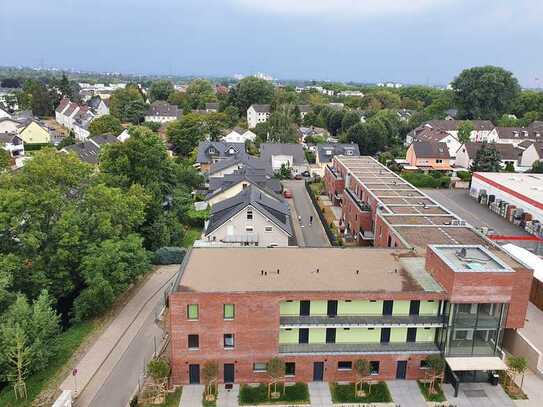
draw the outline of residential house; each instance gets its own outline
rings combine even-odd
[[[146,122],[166,123],[177,120],[182,114],[182,110],[176,106],[163,101],[156,101],[151,104],[144,117]]]
[[[407,134],[405,144],[406,146],[410,145],[417,134],[426,128],[441,130],[445,131],[458,140],[458,128],[464,122],[460,120],[431,120],[418,127]],[[490,121],[484,120],[472,120],[471,123],[475,129],[471,132],[470,141],[477,142],[483,142],[485,141],[490,142],[490,134],[495,127]]]
[[[316,163],[322,171],[322,173],[318,175],[324,176],[324,167],[330,163],[331,163],[333,157],[337,155],[354,156],[360,156],[360,153],[358,144],[350,143],[351,144],[331,143],[329,144],[317,144],[316,149]]]
[[[543,142],[536,142],[527,147],[523,152],[522,150],[520,164],[523,167],[532,167],[534,162],[543,160]]]
[[[17,93],[23,90],[20,88],[0,88],[0,104],[13,111],[17,111],[19,108],[17,101]]]
[[[205,104],[205,111],[209,113],[216,112],[220,111],[219,110],[219,103],[217,102],[210,102]]]
[[[396,113],[400,121],[404,121],[405,122],[409,121],[409,120],[414,112],[413,110],[404,109],[400,109],[396,111]]]
[[[232,197],[238,194],[250,185],[260,190],[270,198],[275,199],[279,199],[282,191],[282,185],[278,179],[270,177],[265,170],[257,169],[249,167],[244,167],[229,174],[225,174],[221,176],[217,176],[209,177],[208,182],[208,192],[205,199],[208,205],[212,206],[224,200]]]
[[[21,123],[18,129],[18,134],[25,144],[46,144],[51,143],[51,137],[50,130],[44,125],[35,120],[28,120],[22,123]]]
[[[477,154],[484,144],[485,143],[479,143],[470,142],[460,146],[456,154],[455,167],[457,168],[470,169]],[[501,156],[501,161],[502,168],[505,168],[508,163],[512,163],[516,171],[520,165],[520,162],[522,154],[522,150],[519,149],[512,144],[504,144],[492,143]]]
[[[445,120],[456,120],[458,117],[458,110],[456,109],[449,109],[445,111]]]
[[[312,112],[312,109],[310,105],[297,105],[298,109],[299,110],[301,119],[303,120],[308,113]]]
[[[224,243],[231,245],[247,246],[276,247],[288,246],[293,235],[292,231],[289,206],[285,201],[271,198],[265,194],[258,188],[249,185],[235,196],[213,205],[210,217],[206,223],[204,238],[211,242]]]
[[[343,110],[345,106],[344,103],[336,102],[331,102],[327,104],[329,107],[335,110]]]
[[[21,124],[19,121],[12,118],[4,117],[5,118],[0,118],[0,134],[3,133],[18,133]]]
[[[24,156],[24,142],[22,138],[16,133],[0,133],[0,147],[8,152],[10,157],[15,161],[18,158]]]
[[[337,95],[341,97],[364,97],[364,95],[361,91],[353,90],[343,90],[345,91],[340,91]]]
[[[8,110],[10,110],[2,103],[0,103],[0,119],[5,118],[11,118],[11,115]]]
[[[124,142],[130,138],[130,133],[129,135],[128,129],[124,129],[117,137],[117,138],[120,142]]]
[[[257,157],[246,154],[242,154],[224,159],[210,165],[207,175],[210,177],[222,177],[225,175],[233,173],[244,168],[250,168],[250,169],[266,171],[267,167],[265,161]]]
[[[208,141],[199,142],[196,161],[200,166],[201,172],[207,172],[212,164],[213,164],[224,159],[247,154],[246,152],[244,143],[232,143]]]
[[[511,144],[517,147],[522,142],[527,141],[532,142],[543,141],[543,129],[539,129],[536,127],[497,127],[490,133],[488,141],[501,144]]]
[[[451,171],[454,160],[451,158],[447,144],[442,142],[415,142],[410,145],[407,151],[406,158],[407,161],[411,167],[416,167],[421,170],[427,171],[432,170],[447,171]]]
[[[94,113],[95,117],[99,117],[110,114],[109,113],[109,99],[103,99],[99,96],[94,96],[87,101],[87,106],[89,106],[93,113]]]
[[[112,144],[120,142],[115,136],[111,135],[101,135],[88,138],[88,140],[72,145],[64,147],[61,151],[67,153],[74,152],[80,159],[80,160],[94,165],[99,163],[99,157],[101,150],[105,145]]]
[[[81,142],[85,141],[90,137],[90,133],[89,128],[90,124],[96,117],[93,113],[88,106],[80,106],[78,111],[73,117],[72,124],[72,128],[71,128],[74,132],[76,140]]]
[[[271,108],[269,104],[252,104],[247,110],[247,118],[248,128],[251,129],[255,128],[258,123],[263,123],[267,121],[271,114]]]
[[[90,135],[88,128],[90,124],[97,116],[97,114],[103,114],[107,105],[100,97],[95,97],[90,99],[91,105],[82,105],[72,102],[68,98],[64,97],[55,111],[55,120],[61,125],[74,132],[76,140],[81,141],[86,141]]]
[[[450,133],[444,130],[440,129],[427,127],[423,126],[419,130],[412,133],[410,140],[412,140],[412,143],[417,142],[441,142],[446,144],[449,150],[449,155],[454,158],[461,144],[459,140],[454,136]]]
[[[329,135],[328,131],[326,129],[312,126],[310,127],[299,127],[298,130],[300,142],[305,143],[306,141],[306,137],[322,137],[326,140]]]
[[[222,138],[222,141],[228,143],[244,143],[247,141],[254,141],[257,135],[250,130],[239,128],[240,127],[235,127],[224,135]]]
[[[294,175],[300,174],[310,168],[305,156],[302,144],[274,143],[262,143],[260,146],[260,158],[264,160],[267,164],[268,172],[275,173],[280,170],[283,165],[291,169],[291,173]]]

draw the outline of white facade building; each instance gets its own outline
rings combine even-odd
[[[248,129],[252,129],[256,127],[258,123],[263,123],[267,121],[271,114],[271,110],[270,105],[265,105],[253,104],[248,108],[247,113],[247,119]]]

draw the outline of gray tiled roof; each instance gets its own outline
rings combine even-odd
[[[215,230],[247,206],[251,206],[260,212],[274,223],[289,235],[292,235],[289,207],[287,203],[283,200],[277,200],[269,197],[258,188],[253,186],[249,186],[237,195],[233,197],[220,202],[213,206],[208,225],[205,233],[208,234]]]
[[[264,143],[260,145],[260,158],[266,161],[267,165],[271,165],[272,156],[282,155],[293,156],[293,165],[302,165],[307,164],[307,160],[305,159],[305,155],[301,144],[285,143]]]
[[[246,181],[272,194],[280,194],[283,189],[279,180],[271,177],[267,174],[266,170],[249,167],[244,167],[231,174],[224,175],[223,177],[209,177],[208,183],[209,185],[207,199],[208,199],[228,189],[242,181]]]
[[[488,145],[495,147],[498,152],[503,160],[519,160],[522,153],[522,150],[515,148],[512,144],[492,143]],[[467,152],[470,159],[475,159],[477,153],[482,147],[484,143],[480,143],[468,142],[459,148],[465,148]]]
[[[255,104],[251,105],[256,112],[261,113],[269,113],[271,110],[271,106],[268,104]]]
[[[151,104],[149,108],[145,114],[145,116],[158,116],[173,117],[177,118],[181,115],[181,111],[176,105],[172,105],[166,102],[162,101],[156,101]]]
[[[332,143],[328,144],[317,144],[317,152],[319,159],[319,163],[329,163],[335,155],[360,156],[360,153],[358,144],[349,144]]]
[[[216,141],[204,141],[199,143],[198,148],[198,152],[196,161],[201,164],[206,163],[211,163],[213,160],[213,158],[223,159],[239,155],[246,155],[245,147],[245,143],[231,143]]]
[[[446,143],[440,142],[415,142],[411,144],[415,152],[417,158],[427,158],[450,159],[450,157],[449,150]]]
[[[239,168],[246,167],[265,170],[266,169],[266,165],[265,161],[259,158],[251,156],[247,154],[241,154],[236,156],[227,158],[224,159],[212,164],[209,171],[209,175],[213,177],[213,174],[230,167],[237,165]]]

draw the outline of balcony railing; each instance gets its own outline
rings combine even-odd
[[[279,344],[279,354],[290,354],[294,355],[315,354],[374,354],[421,353],[426,354],[437,353],[441,352],[433,342],[408,342],[404,343],[370,343],[352,344],[348,343],[342,344]]]
[[[280,316],[280,323],[282,327],[316,327],[320,326],[333,327],[354,327],[377,326],[402,326],[439,327],[443,326],[443,317],[435,315],[412,315],[406,316],[384,315],[356,316],[337,316],[333,317],[325,316],[293,316]]]
[[[346,187],[344,190],[347,195],[354,201],[360,211],[367,212],[371,212],[371,208],[367,203],[363,201],[352,191],[348,188]]]
[[[341,175],[337,173],[337,172],[334,168],[327,165],[326,167],[337,180],[341,180],[342,179]]]

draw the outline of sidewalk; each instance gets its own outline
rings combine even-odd
[[[60,390],[73,390],[78,400],[78,406],[84,406],[91,400],[104,382],[112,368],[113,368],[129,345],[149,314],[157,303],[151,299],[158,300],[162,296],[163,288],[174,276],[179,269],[179,264],[170,266],[163,266],[156,270],[153,274],[126,305],[119,314],[110,324],[74,368],[77,368],[77,390],[75,386],[74,377],[70,374],[60,386]]]
[[[307,386],[309,387],[310,401],[312,407],[332,407],[332,403],[331,394],[328,382],[312,382]]]
[[[240,388],[240,384],[233,384],[232,389],[227,390],[222,383],[219,387],[217,403],[217,407],[238,407],[238,400]]]
[[[419,388],[416,380],[391,380],[386,382],[392,397],[395,403],[400,405],[403,407],[426,407],[426,402]]]
[[[202,402],[204,387],[203,385],[184,385],[179,405],[179,407],[202,407]]]

